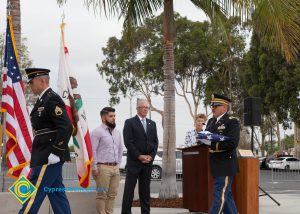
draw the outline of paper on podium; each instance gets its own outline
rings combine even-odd
[[[238,149],[238,150],[240,157],[255,157],[251,150]]]

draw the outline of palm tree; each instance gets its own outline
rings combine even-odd
[[[176,142],[175,133],[175,95],[174,62],[173,44],[175,37],[175,32],[173,4],[173,0],[84,0],[88,7],[92,6],[95,9],[99,9],[107,15],[116,15],[124,18],[124,29],[130,36],[130,30],[131,26],[142,24],[144,19],[150,17],[159,9],[164,8],[164,25],[163,25],[165,49],[164,58],[164,77],[165,81],[164,88],[164,131],[163,144],[164,149],[162,182],[159,196],[162,198],[174,198],[178,197],[175,172],[175,154],[174,154]],[[289,62],[295,60],[299,51],[300,29],[298,16],[300,7],[300,0],[279,0],[275,1],[263,0],[190,0],[195,6],[204,11],[214,25],[223,30],[226,36],[226,30],[223,26],[223,20],[231,16],[240,16],[242,21],[249,19],[251,20],[253,29],[260,37],[266,46],[274,49],[282,53]],[[58,0],[59,3],[63,3],[67,0]]]

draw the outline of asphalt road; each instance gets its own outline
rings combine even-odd
[[[260,170],[260,180],[259,184],[264,190],[271,194],[281,194],[279,193],[287,194],[285,193],[294,194],[300,194],[300,171],[293,171],[289,172],[281,171],[275,172],[272,176],[271,170]],[[76,175],[76,169],[74,164],[65,164],[64,175],[64,182],[66,187],[78,187],[78,181]],[[0,176],[0,191],[6,191],[12,184],[15,181],[4,176]],[[160,188],[160,180],[152,180],[151,185],[151,193],[158,193]],[[177,184],[178,192],[182,194],[182,181],[178,179]],[[95,183],[92,179],[89,187],[95,187]],[[122,178],[124,183],[124,174],[122,177]],[[5,185],[2,187],[3,183]],[[4,182],[3,180],[4,177]]]
[[[272,182],[272,175],[271,170],[260,170],[260,180],[259,184],[261,188],[262,188],[270,194],[283,194],[287,193],[294,194],[300,194],[300,171],[296,171],[288,172],[283,171],[273,172],[273,178],[274,182]],[[151,193],[157,193],[159,192],[160,184],[160,180],[152,180],[151,183]],[[182,194],[182,182],[180,179],[177,183],[178,192]]]
[[[284,194],[288,193],[295,194],[300,194],[300,171],[292,171],[286,172],[281,170],[273,172],[273,179],[272,176],[271,170],[260,170],[260,187],[262,188],[269,193],[280,194]]]

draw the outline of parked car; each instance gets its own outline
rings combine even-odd
[[[275,159],[276,158],[272,155],[270,155],[262,159],[262,161],[260,165],[260,169],[270,169],[269,166],[270,161]]]
[[[152,170],[151,174],[151,178],[154,179],[161,179],[162,173],[162,159],[163,151],[161,150],[160,149],[157,153],[153,162]],[[181,175],[182,173],[182,153],[180,150],[176,150],[176,172],[177,175]],[[121,163],[119,168],[120,170],[120,172],[126,172],[126,167],[127,153],[126,150],[123,154]]]
[[[265,165],[265,161],[266,157],[260,157],[258,158],[259,160],[259,165],[260,169],[264,169],[262,167],[264,162]]]
[[[152,179],[161,179],[162,173],[162,159],[163,151],[161,150],[159,150],[153,162],[153,164],[151,176]],[[181,150],[177,150],[175,151],[176,165],[176,175],[181,175],[182,173],[182,152]]]
[[[300,170],[300,160],[296,158],[292,157],[280,157],[275,160],[271,160],[269,164],[269,168],[274,169],[283,169],[287,171],[292,170]]]
[[[126,168],[127,156],[127,151],[124,151],[122,157],[121,162],[119,168],[120,172],[125,173],[126,172]]]

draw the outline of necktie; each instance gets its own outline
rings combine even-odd
[[[38,98],[35,104],[35,106],[38,106],[40,104],[41,100]]]
[[[145,131],[146,134],[147,132],[147,128],[146,119],[144,118],[142,118],[142,124]]]
[[[213,118],[212,126],[214,126],[216,124],[217,120],[217,118]]]
[[[212,129],[212,127],[214,127],[217,121],[216,117],[215,119],[214,117],[212,121],[209,125],[210,126],[205,129],[208,130]]]

